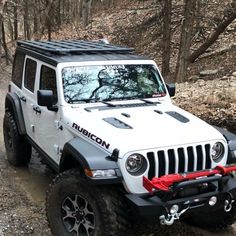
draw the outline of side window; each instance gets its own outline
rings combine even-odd
[[[14,60],[12,74],[12,82],[16,84],[17,86],[21,88],[22,86],[22,81],[23,69],[25,57],[25,54],[21,52],[17,51],[15,55]]]
[[[28,58],[26,61],[25,71],[24,86],[26,88],[32,92],[34,92],[34,88],[36,72],[37,65],[36,61],[34,61]]]
[[[42,65],[41,69],[40,86],[40,90],[52,90],[53,92],[54,101],[54,105],[56,104],[58,100],[57,95],[57,89],[56,78],[56,74],[55,70],[49,67]]]

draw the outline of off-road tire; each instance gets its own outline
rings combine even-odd
[[[111,186],[107,187],[90,185],[81,175],[77,169],[72,169],[60,174],[55,178],[50,186],[46,196],[46,209],[47,217],[51,230],[54,235],[61,235],[65,236],[72,235],[76,235],[76,229],[73,233],[69,233],[69,229],[73,227],[76,221],[71,217],[64,218],[66,211],[76,213],[73,215],[78,215],[74,207],[76,204],[71,207],[72,211],[68,211],[68,202],[65,208],[66,201],[68,201],[68,197],[70,197],[71,202],[75,200],[75,195],[79,199],[82,211],[84,211],[86,215],[87,210],[83,210],[84,206],[82,199],[87,201],[90,211],[94,213],[94,219],[91,214],[86,216],[90,221],[90,225],[94,227],[87,235],[98,236],[117,236],[130,235],[131,225],[127,219],[128,213],[123,200],[122,202],[122,195],[119,194],[116,188]],[[81,233],[85,227],[80,225],[79,235],[85,235]],[[79,215],[77,219],[78,220],[77,224],[82,221],[80,215]],[[65,227],[67,223],[68,228]]]
[[[222,231],[233,224],[236,220],[236,207],[235,203],[234,203],[230,212],[225,212],[223,208],[219,209],[219,210],[206,213],[207,212],[205,212],[201,214],[194,213],[191,217],[185,220],[187,223],[207,230],[212,232],[221,231]]]
[[[30,160],[31,156],[31,150],[32,150],[31,146],[27,141],[24,136],[20,135],[17,126],[16,122],[12,113],[8,112],[6,112],[4,116],[3,126],[4,140],[8,162],[14,166],[23,166],[28,164]]]

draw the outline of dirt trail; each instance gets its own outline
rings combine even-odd
[[[5,150],[3,141],[2,124],[4,113],[4,99],[8,85],[8,80],[3,80],[0,84],[0,157],[0,177],[1,181],[0,188],[0,236],[21,235],[36,235],[51,236],[45,217],[44,202],[46,189],[50,180],[51,179],[41,174],[46,168],[44,165],[39,165],[38,161],[35,154],[28,168],[15,168],[9,165],[5,158]],[[5,72],[9,75],[8,71]],[[40,168],[36,167],[40,166]]]
[[[37,158],[37,154],[35,152],[28,168],[15,168],[9,165],[5,158],[5,152],[2,133],[2,123],[4,112],[4,98],[7,90],[8,82],[7,80],[3,81],[0,81],[0,161],[0,177],[1,181],[0,188],[0,236],[7,236],[30,235],[52,236],[46,222],[44,203],[46,190],[50,181],[51,181],[53,174],[47,167],[40,162],[40,158]],[[235,227],[232,227],[223,233],[211,233],[183,224],[177,223],[173,225],[174,226],[161,228],[158,235],[164,235],[169,236],[173,235],[184,236],[236,236],[236,232]],[[9,72],[5,73],[9,76]]]

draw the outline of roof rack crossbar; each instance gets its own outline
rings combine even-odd
[[[24,41],[17,41],[17,45],[20,46],[36,51],[47,53],[59,54],[72,53],[91,53],[108,52],[108,53],[112,52],[127,53],[133,51],[133,49],[114,45],[112,44],[105,44],[97,42],[92,41],[74,40],[65,40],[57,41],[59,40],[49,41],[35,41],[28,40]]]

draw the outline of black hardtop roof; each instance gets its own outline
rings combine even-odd
[[[120,60],[141,60],[148,59],[138,55],[133,54],[133,48],[129,48],[115,45],[111,44],[107,44],[100,42],[93,41],[75,40],[61,40],[47,41],[21,40],[17,42],[17,50],[22,51],[31,56],[44,61],[50,64],[56,65],[61,62],[70,62],[93,61]]]
[[[125,53],[133,51],[133,48],[130,48],[118,46],[112,44],[108,44],[100,42],[91,41],[77,40],[64,40],[44,41],[27,40],[23,41],[17,41],[17,45],[20,46],[39,52],[44,53],[60,54],[58,55],[69,53],[73,54],[88,53],[86,54],[93,53],[108,53],[112,52]]]

